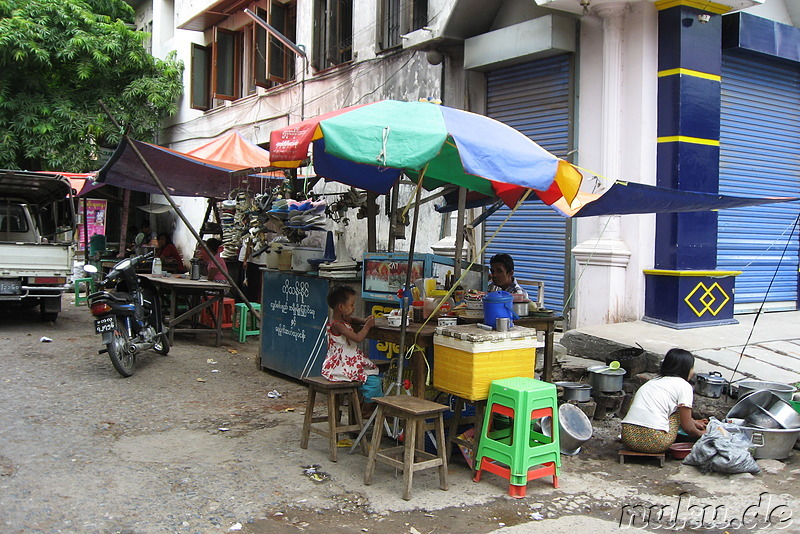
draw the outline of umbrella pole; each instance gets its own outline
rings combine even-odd
[[[401,323],[399,350],[398,356],[397,377],[395,382],[387,388],[383,395],[387,396],[394,392],[398,395],[402,393],[403,376],[407,326],[407,322],[404,318]],[[418,221],[419,205],[421,194],[422,175],[417,187],[415,201],[416,206],[414,213],[410,243],[405,286],[410,292],[414,251]],[[349,455],[353,452],[375,420],[377,413],[377,409],[371,415],[356,438],[349,450]],[[408,299],[403,295],[401,302],[402,318],[407,317],[408,309]],[[415,384],[415,387],[424,387],[424,384]],[[382,432],[382,429],[376,428],[373,432]],[[397,209],[393,209],[394,214]]]
[[[200,235],[194,228],[174,201],[172,197],[161,181],[126,132],[122,135],[132,149],[142,165],[151,177],[175,212],[186,226],[200,245],[205,251],[209,258],[225,277],[239,298],[246,304],[250,311],[260,322],[261,314],[254,309],[251,302],[248,300],[231,276],[211,251],[207,244],[202,240]],[[112,122],[118,127],[120,126],[116,121],[111,113],[101,100],[99,104]]]
[[[407,325],[408,303],[408,299],[404,293],[401,293],[402,297],[401,302],[401,320],[397,378],[395,385],[398,393],[402,391],[402,386],[403,380],[402,376],[405,356]],[[419,205],[421,194],[422,177],[421,176],[416,190],[415,207],[409,249],[407,264],[407,269],[404,290],[410,293],[415,244],[420,210]],[[424,387],[424,384],[414,384],[415,388],[420,387]]]

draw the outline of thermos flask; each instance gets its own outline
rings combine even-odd
[[[197,258],[193,258],[189,261],[191,261],[191,271],[190,276],[191,280],[200,280],[200,260]]]

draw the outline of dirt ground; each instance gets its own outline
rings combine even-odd
[[[243,345],[226,337],[222,347],[213,347],[212,336],[179,337],[169,356],[145,354],[134,376],[125,380],[115,372],[106,355],[97,355],[100,345],[86,307],[76,308],[66,296],[63,313],[55,324],[39,323],[38,314],[11,309],[0,313],[0,533],[52,532],[143,533],[157,532],[342,533],[571,532],[615,532],[625,527],[652,530],[723,532],[754,530],[800,532],[800,454],[795,450],[787,461],[762,460],[760,475],[707,475],[671,459],[661,468],[652,461],[618,464],[619,419],[593,421],[594,435],[577,456],[564,456],[557,490],[548,477],[529,482],[525,499],[507,497],[507,482],[487,473],[480,483],[473,482],[463,457],[455,453],[449,468],[449,491],[439,490],[436,469],[415,473],[412,500],[401,500],[402,475],[379,465],[370,487],[363,484],[366,458],[340,449],[338,463],[329,462],[324,438],[312,436],[307,450],[298,448],[306,393],[302,383],[260,370],[256,338]],[[316,482],[307,469],[315,464],[323,474]]]

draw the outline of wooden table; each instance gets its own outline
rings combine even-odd
[[[424,350],[433,346],[433,336],[437,324],[434,320],[423,326],[418,323],[411,323],[407,326],[406,335],[406,349],[415,343],[423,351],[413,351],[411,359],[411,367],[413,374],[414,393],[416,397],[425,398],[426,367]],[[385,317],[376,317],[375,326],[370,329],[366,338],[400,344],[400,327],[389,326]]]
[[[514,321],[514,325],[544,331],[544,358],[542,380],[552,382],[554,358],[554,340],[555,324],[564,318],[559,316],[526,316]],[[433,337],[437,324],[435,320],[421,327],[420,323],[411,323],[407,326],[406,337],[406,348],[414,343],[422,349],[426,349],[434,346]],[[415,395],[424,399],[425,389],[425,382],[427,369],[424,352],[413,351],[411,361],[411,365],[415,387]],[[393,327],[388,325],[386,318],[377,316],[375,325],[368,334],[366,338],[400,344],[400,327]],[[480,322],[480,319],[467,319],[459,318],[459,322],[470,323]]]
[[[553,376],[554,354],[554,335],[556,322],[564,321],[562,316],[527,316],[514,320],[514,324],[520,326],[535,329],[538,331],[544,331],[545,335],[544,358],[542,380],[548,382],[552,382]]]
[[[169,328],[169,343],[173,345],[174,333],[211,333],[216,334],[216,346],[221,346],[222,330],[222,315],[223,311],[222,300],[230,287],[227,283],[202,280],[194,280],[173,275],[166,277],[160,275],[144,274],[140,275],[154,283],[160,294],[168,294],[170,303],[167,324]],[[198,319],[203,310],[219,303],[215,320],[216,328],[203,327],[198,320],[193,320],[190,327],[177,328],[177,326],[191,319]],[[178,298],[184,298],[189,304],[189,309],[183,313],[176,316]],[[205,301],[202,297],[206,297]]]

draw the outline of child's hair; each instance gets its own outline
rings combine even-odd
[[[349,297],[355,295],[356,291],[352,287],[344,285],[337,285],[330,290],[327,296],[327,301],[328,305],[331,309],[335,309],[339,305],[345,303]]]
[[[688,381],[690,372],[694,365],[694,355],[690,352],[686,350],[678,348],[673,348],[667,352],[660,368],[660,376],[665,377],[670,376],[679,377]]]

